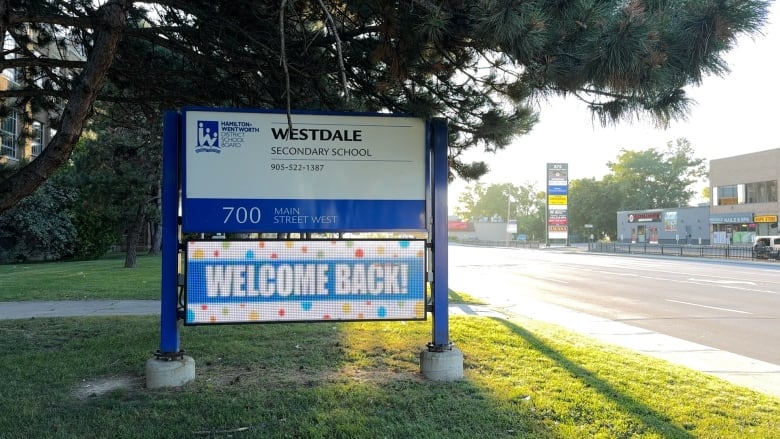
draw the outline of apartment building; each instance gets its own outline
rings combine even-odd
[[[29,105],[22,108],[14,107],[12,102],[2,102],[10,107],[9,111],[0,118],[0,165],[17,163],[21,160],[32,160],[40,154],[56,132],[50,121],[59,115],[55,114],[65,103],[60,103],[57,110],[51,114],[47,111],[33,111]],[[25,74],[21,69],[13,68],[5,68],[0,73],[0,90],[11,90],[19,88],[43,88],[44,83],[47,79],[43,73],[30,70]],[[77,60],[83,60],[84,56],[71,47],[64,49],[57,45],[50,48],[31,48],[32,52],[37,58]],[[15,55],[17,46],[15,40],[6,32],[3,43],[3,52],[6,59],[12,59]],[[65,71],[54,67],[55,74],[60,74],[60,70]]]

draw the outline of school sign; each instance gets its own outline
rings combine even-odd
[[[304,322],[426,319],[429,311],[433,318],[433,339],[428,347],[431,353],[451,349],[448,337],[447,294],[447,222],[434,219],[447,217],[447,129],[443,120],[428,121],[406,116],[367,113],[337,114],[231,109],[187,108],[165,114],[163,156],[163,260],[160,357],[180,357],[178,320],[188,325],[282,322]],[[244,239],[208,240],[201,237],[217,233],[294,233],[299,239]],[[425,239],[342,239],[344,232],[400,232]]]

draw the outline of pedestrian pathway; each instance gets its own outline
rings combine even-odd
[[[552,323],[604,342],[626,348],[715,376],[735,384],[780,398],[780,366],[723,351],[632,326],[541,302],[527,300],[521,305],[498,309],[490,306],[454,304],[449,307],[450,315],[489,317],[507,319],[520,317]],[[128,315],[160,315],[160,302],[156,300],[84,300],[80,301],[50,301],[0,302],[0,320],[57,317]]]
[[[0,302],[0,319],[21,319],[45,317],[105,316],[116,315],[149,315],[160,314],[160,302],[156,300],[76,300],[74,301],[35,301],[13,302]]]

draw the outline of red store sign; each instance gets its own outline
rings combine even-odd
[[[661,222],[661,212],[643,212],[641,213],[632,213],[628,215],[628,223],[641,222]]]

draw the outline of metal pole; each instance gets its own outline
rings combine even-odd
[[[159,356],[169,357],[179,355],[179,331],[177,326],[179,251],[178,215],[179,193],[179,115],[175,112],[169,111],[164,113],[163,126],[163,167],[162,190],[162,238],[161,293],[161,330]]]
[[[506,241],[505,246],[508,247],[509,245],[509,221],[510,213],[511,199],[511,195],[507,194],[508,199],[507,204],[507,208],[506,229]]]
[[[448,141],[446,120],[439,118],[434,118],[430,123],[433,154],[433,187],[432,191],[433,206],[432,210],[433,218],[433,296],[433,339],[428,347],[430,351],[443,351],[452,349],[449,339],[448,330],[448,253],[447,222],[448,208],[447,204],[448,168]]]

